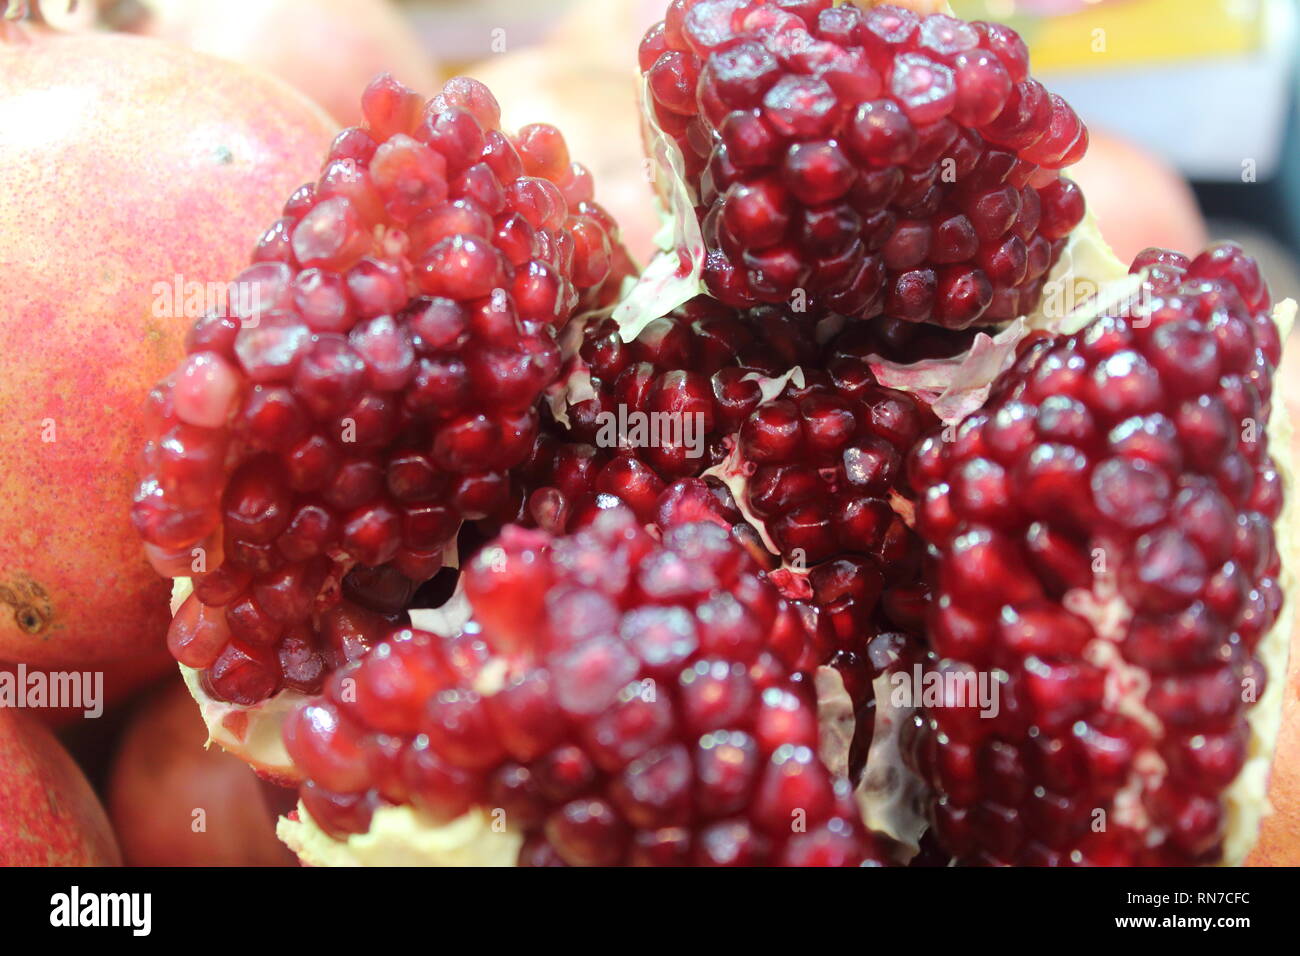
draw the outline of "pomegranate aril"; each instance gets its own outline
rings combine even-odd
[[[274,695],[282,685],[282,672],[273,650],[265,647],[244,644],[232,639],[203,674],[204,685],[215,698],[238,704],[254,705]]]

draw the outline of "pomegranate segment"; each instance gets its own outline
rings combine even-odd
[[[917,527],[931,548],[931,677],[943,681],[945,700],[927,711],[911,754],[934,788],[933,827],[942,846],[962,863],[1191,865],[1222,861],[1230,814],[1228,791],[1252,753],[1252,711],[1270,681],[1268,636],[1282,607],[1279,549],[1274,530],[1284,495],[1266,432],[1281,344],[1257,265],[1236,246],[1224,243],[1193,259],[1155,250],[1139,255],[1132,269],[1145,275],[1137,299],[1066,338],[1034,340],[996,384],[987,404],[946,435],[937,432],[919,444],[909,464],[919,500]],[[974,675],[996,682],[999,698],[990,713],[955,691]]]
[[[318,181],[299,188],[257,246],[251,266],[236,279],[228,309],[198,321],[187,340],[188,357],[149,396],[149,433],[132,518],[158,568],[169,576],[195,572],[195,596],[173,623],[168,642],[179,660],[204,672],[204,689],[217,700],[252,706],[285,688],[314,694],[327,672],[354,659],[398,621],[416,586],[438,572],[462,522],[497,512],[509,493],[508,471],[528,458],[538,431],[537,399],[561,371],[558,333],[574,313],[608,304],[631,267],[610,217],[593,201],[591,176],[569,158],[559,131],[537,124],[510,138],[499,129],[499,107],[488,89],[473,79],[454,79],[430,102],[383,75],[362,96],[366,123],[338,134]]]
[[[884,847],[862,829],[847,779],[834,777],[817,756],[818,722],[804,660],[808,637],[796,608],[782,598],[750,556],[713,522],[675,524],[657,541],[627,508],[615,507],[569,538],[511,526],[469,566],[463,579],[472,617],[448,638],[403,627],[392,631],[357,667],[330,677],[324,696],[303,706],[286,724],[286,746],[307,779],[301,791],[301,810],[337,841],[367,830],[376,811],[412,804],[428,826],[444,825],[485,807],[522,838],[521,865],[856,865],[883,862]]]
[[[765,306],[743,315],[703,295],[646,326],[636,339],[626,343],[613,319],[592,323],[585,331],[571,377],[581,377],[583,388],[564,409],[565,422],[546,419],[533,454],[516,472],[511,508],[487,532],[509,520],[558,534],[583,528],[614,503],[627,505],[644,524],[665,526],[685,520],[705,520],[727,529],[768,568],[786,596],[808,606],[819,662],[840,669],[859,713],[852,772],[860,770],[873,730],[874,699],[869,686],[884,667],[897,665],[918,643],[925,593],[920,574],[923,546],[891,503],[894,496],[910,495],[902,469],[909,448],[936,419],[908,394],[877,385],[867,358],[892,346],[877,333],[888,326],[857,325],[819,346],[816,316]],[[904,334],[894,339],[913,348],[929,345]]]
[[[1049,271],[1085,211],[1079,188],[1054,172],[1083,158],[1088,132],[1069,105],[1028,76],[1028,51],[1014,31],[990,23],[968,23],[940,14],[923,17],[889,4],[866,9],[824,0],[796,4],[767,0],[672,0],[664,21],[647,32],[639,53],[654,122],[679,146],[706,246],[705,279],[711,295],[736,308],[787,301],[800,292],[824,309],[859,318],[881,316],[956,329],[1008,320],[1035,310]]]

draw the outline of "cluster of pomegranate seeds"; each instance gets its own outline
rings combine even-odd
[[[876,337],[845,333],[818,347],[815,316],[762,306],[744,315],[703,296],[647,326],[634,341],[624,342],[615,323],[605,319],[586,328],[578,356],[592,395],[568,407],[566,425],[546,420],[533,454],[515,473],[517,489],[504,518],[559,534],[583,528],[608,508],[625,504],[644,524],[663,527],[685,520],[706,520],[726,529],[764,565],[787,564],[774,575],[787,597],[806,608],[820,662],[839,668],[859,713],[854,757],[865,757],[873,726],[874,698],[869,685],[883,669],[898,665],[917,644],[926,592],[921,577],[922,544],[891,505],[891,495],[906,493],[904,457],[935,418],[907,394],[878,386],[865,359],[879,346]],[[647,445],[614,430],[613,423],[636,416],[667,425]],[[662,440],[683,422],[690,422],[697,442]],[[765,393],[766,386],[798,367],[799,376]]]
[[[847,780],[833,776],[818,758],[818,721],[807,669],[807,637],[798,614],[726,532],[712,523],[685,523],[668,529],[659,543],[626,508],[613,508],[567,539],[512,527],[474,561],[463,577],[473,619],[451,638],[398,628],[357,665],[330,678],[325,696],[304,706],[285,725],[288,750],[308,779],[301,792],[304,806],[320,826],[337,837],[364,831],[376,806],[411,803],[434,822],[447,822],[479,806],[524,836],[521,865],[851,865],[881,861],[874,841],[862,828]]]
[[[1195,258],[1154,250],[1139,255],[1132,271],[1146,273],[1141,296],[1120,314],[1100,316],[1074,336],[1034,342],[998,383],[986,407],[966,418],[947,442],[935,434],[919,445],[909,467],[919,496],[918,527],[935,554],[928,628],[938,673],[951,679],[990,674],[1001,686],[996,716],[980,718],[977,705],[931,708],[914,757],[935,787],[934,826],[942,846],[962,861],[1009,863],[1190,864],[1219,859],[1226,820],[1223,792],[1242,770],[1250,737],[1246,716],[1268,679],[1256,651],[1281,608],[1280,561],[1273,530],[1284,496],[1265,433],[1280,345],[1267,288],[1254,261],[1227,243]]]
[[[797,289],[825,308],[853,317],[887,316],[957,329],[1012,319],[1036,307],[1046,275],[1085,211],[1081,191],[1055,171],[1082,159],[1088,144],[1087,131],[1070,106],[1028,75],[1028,49],[1017,34],[1004,26],[937,15],[922,17],[890,4],[865,10],[825,0],[672,0],[665,19],[649,31],[640,45],[640,61],[657,123],[681,147],[709,251],[704,275],[712,295],[736,307],[787,301]]]
[[[359,655],[397,619],[417,585],[436,574],[462,522],[498,511],[509,494],[508,471],[529,457],[540,425],[536,401],[562,369],[557,332],[576,310],[606,304],[631,267],[610,217],[593,201],[591,174],[570,159],[560,133],[547,125],[529,126],[512,139],[499,130],[499,107],[487,88],[472,79],[453,79],[429,103],[384,75],[362,97],[366,123],[338,135],[318,181],[298,189],[256,248],[253,265],[235,280],[228,309],[199,320],[188,337],[186,359],[150,396],[151,431],[132,515],[154,565],[167,576],[195,576],[195,595],[174,621],[168,643],[180,662],[204,671],[208,692],[222,700],[251,705],[286,687],[314,693],[328,670]]]
[[[560,437],[545,431],[533,456],[518,471],[526,496],[520,518],[556,532],[577,526],[611,500],[623,501],[645,522],[661,521],[663,509],[679,507],[680,493],[664,497],[677,479],[696,478],[707,470],[735,479],[744,490],[742,506],[759,519],[783,559],[798,569],[810,569],[834,559],[873,567],[857,571],[879,579],[882,567],[893,585],[916,585],[922,549],[888,502],[892,493],[906,492],[903,460],[914,443],[936,419],[910,395],[878,385],[867,360],[878,344],[874,338],[845,333],[818,347],[810,316],[764,306],[742,315],[703,296],[651,324],[633,342],[623,342],[612,321],[588,327],[580,352],[594,394],[569,408],[569,428]],[[689,448],[669,443],[610,446],[607,424],[626,412],[700,422],[700,458],[691,458]],[[710,488],[722,517],[738,515],[732,494],[711,474]],[[919,626],[917,596],[897,605],[897,627]],[[764,395],[764,380],[775,380],[796,368],[800,370],[773,395]]]

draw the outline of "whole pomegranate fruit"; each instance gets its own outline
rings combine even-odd
[[[103,17],[108,24],[142,35],[160,38],[206,54],[263,69],[304,92],[345,125],[358,124],[362,118],[355,92],[380,73],[390,72],[416,89],[431,89],[435,78],[432,64],[407,20],[389,0],[127,0],[104,0]],[[328,57],[328,68],[322,68],[322,56]]]
[[[9,708],[0,708],[0,841],[0,866],[98,866],[119,865],[122,860],[105,812],[79,768],[48,729],[25,712]]]
[[[252,771],[242,762],[216,748],[204,749],[207,731],[184,685],[175,682],[143,702],[125,729],[119,751],[113,760],[107,797],[109,812],[127,864],[141,866],[260,866],[291,865],[295,858],[275,837],[273,819],[266,806],[261,785]]]
[[[132,457],[142,442],[140,396],[178,354],[188,325],[174,283],[226,282],[288,190],[315,172],[333,127],[316,106],[275,78],[151,40],[113,35],[58,35],[10,24],[0,40],[0,273],[0,438],[5,450],[0,472],[0,658],[44,666],[96,663],[137,654],[165,634],[168,590],[145,563],[121,505],[132,487]]]

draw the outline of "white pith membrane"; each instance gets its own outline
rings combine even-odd
[[[1110,249],[1090,209],[1068,238],[1034,312],[976,336],[969,350],[957,356],[905,365],[872,355],[868,364],[881,385],[912,394],[925,403],[945,425],[954,425],[983,405],[996,378],[1013,364],[1018,344],[1034,329],[1068,336],[1131,299],[1142,283]],[[557,424],[569,428],[568,408],[596,396],[589,371],[577,354],[587,326],[611,314],[624,341],[633,341],[647,325],[707,291],[702,279],[705,247],[679,149],[655,122],[643,79],[641,110],[646,149],[650,151],[662,226],[656,240],[661,250],[636,279],[627,279],[614,309],[571,320],[560,337],[566,372],[543,396]],[[449,823],[439,823],[411,806],[378,806],[367,831],[339,840],[320,828],[300,802],[295,812],[279,821],[276,834],[309,866],[513,866],[524,838],[488,808],[476,808]],[[1272,458],[1284,485],[1284,505],[1274,532],[1283,566],[1279,577],[1284,602],[1273,627],[1256,650],[1268,678],[1266,690],[1246,715],[1251,734],[1246,764],[1222,797],[1227,812],[1222,864],[1239,865],[1253,845],[1266,812],[1269,769],[1280,726],[1300,534],[1300,505],[1295,503],[1290,424],[1281,377],[1275,379],[1268,433]],[[911,723],[917,708],[896,705],[887,671],[874,680],[875,715],[865,771],[854,795],[866,827],[897,842],[903,862],[915,855],[926,828],[927,785],[903,763],[900,752],[902,728]],[[289,786],[301,781],[280,739],[282,722],[309,697],[286,690],[252,708],[211,699],[202,688],[199,671],[179,665],[214,742],[240,757],[264,777]],[[1108,577],[1099,574],[1092,589],[1069,592],[1064,602],[1068,610],[1088,620],[1097,635],[1083,655],[1107,671],[1104,708],[1131,715],[1159,733],[1159,722],[1143,704],[1147,675],[1126,665],[1117,647],[1130,613]],[[829,769],[846,776],[854,724],[853,704],[838,671],[822,665],[814,675],[820,722],[820,756]],[[773,555],[780,554],[763,521],[749,508],[748,467],[733,436],[726,460],[701,474],[725,483],[741,513]],[[1139,756],[1129,782],[1115,799],[1116,822],[1147,828],[1141,793],[1159,784],[1165,765],[1151,750]],[[443,609],[410,609],[411,627],[446,636],[456,635],[471,613],[460,588]],[[763,404],[776,400],[790,382],[803,386],[803,369],[796,367],[775,378],[747,376],[759,382]],[[778,573],[782,591],[811,593],[807,569],[782,561]],[[1272,312],[1284,349],[1296,317],[1296,303],[1287,299]],[[506,665],[490,661],[476,690],[488,697],[502,685]],[[911,503],[894,493],[890,504],[910,527],[913,519]],[[189,579],[175,580],[172,614],[192,591]],[[954,15],[945,0],[937,0],[928,11]]]

